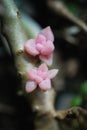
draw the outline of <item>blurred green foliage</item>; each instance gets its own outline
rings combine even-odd
[[[84,82],[83,82],[81,86],[80,93],[83,95],[87,95],[87,81],[86,81]]]
[[[72,12],[74,15],[78,15],[79,11],[79,9],[77,5],[72,3],[66,3],[67,7],[71,13]]]
[[[83,101],[83,97],[87,95],[87,81],[84,81],[81,85],[81,87],[79,91],[79,94],[71,100],[70,105],[71,107],[76,106],[80,106],[81,105]]]
[[[82,103],[82,96],[80,95],[76,95],[78,96],[74,97],[70,103],[71,108],[72,107],[76,106],[80,106]]]

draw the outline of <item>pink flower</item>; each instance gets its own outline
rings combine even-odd
[[[27,53],[33,56],[37,56],[38,55],[40,60],[44,62],[49,65],[53,64],[52,63],[53,55],[54,47],[53,40],[54,42],[54,37],[50,27],[49,26],[47,27],[40,32],[36,38],[37,39],[31,39],[27,41],[24,45],[24,48]]]
[[[27,77],[29,78],[29,82],[28,80],[25,87],[26,92],[31,92],[37,88],[38,85],[40,89],[45,91],[50,89],[51,87],[51,79],[55,77],[58,72],[58,70],[56,69],[48,70],[47,65],[44,63],[40,65],[39,68],[36,68],[36,67],[32,69],[27,71]]]

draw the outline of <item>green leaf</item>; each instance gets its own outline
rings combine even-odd
[[[77,96],[73,99],[72,100],[70,103],[70,105],[71,107],[76,106],[80,106],[82,103],[82,97],[79,95]]]
[[[81,94],[87,95],[87,81],[86,81],[82,84],[81,89],[81,91],[80,89]]]

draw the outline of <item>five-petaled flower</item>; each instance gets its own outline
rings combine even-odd
[[[50,27],[49,26],[45,28],[46,29],[41,30],[39,34],[37,35],[36,39],[30,39],[27,41],[26,42],[24,45],[25,52],[26,52],[31,55],[34,56],[39,56],[39,59],[49,65],[53,64],[52,63],[53,57],[54,46],[53,42],[54,40],[54,36]]]
[[[48,68],[46,64],[44,63],[42,64],[37,68],[37,67],[31,69],[27,71],[27,74],[26,72],[28,79],[29,77],[29,81],[26,82],[26,84],[25,88],[26,92],[31,92],[37,88],[38,85],[40,89],[44,91],[49,90],[51,87],[51,79],[55,77],[58,71],[58,69],[56,69],[48,70]]]

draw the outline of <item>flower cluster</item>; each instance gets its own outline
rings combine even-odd
[[[52,63],[53,55],[54,47],[53,40],[54,42],[54,37],[50,27],[47,27],[41,31],[36,38],[37,39],[31,39],[27,41],[24,45],[25,52],[26,52],[31,55],[34,56],[39,56],[39,59],[49,65],[53,64]]]
[[[36,90],[37,84],[40,88],[40,89],[45,91],[51,88],[51,80],[50,79],[54,78],[58,71],[57,69],[48,70],[48,68],[46,64],[44,63],[42,64],[37,68],[36,67],[32,69],[27,71],[27,78],[28,76],[30,80],[28,82],[27,80],[26,87],[26,91],[28,92],[32,92],[35,88]]]
[[[38,56],[40,60],[44,62],[45,63],[42,63],[39,67],[35,67],[31,69],[27,70],[26,74],[29,79],[30,80],[26,82],[26,84],[25,88],[26,92],[31,92],[37,88],[38,85],[40,89],[45,91],[50,89],[51,87],[51,79],[55,77],[58,71],[57,69],[48,70],[48,69],[47,65],[51,65],[53,60],[53,55],[54,47],[53,40],[54,42],[54,37],[50,27],[47,27],[41,31],[40,32],[36,38],[37,39],[29,39],[24,45],[24,49],[27,54],[34,56]]]

